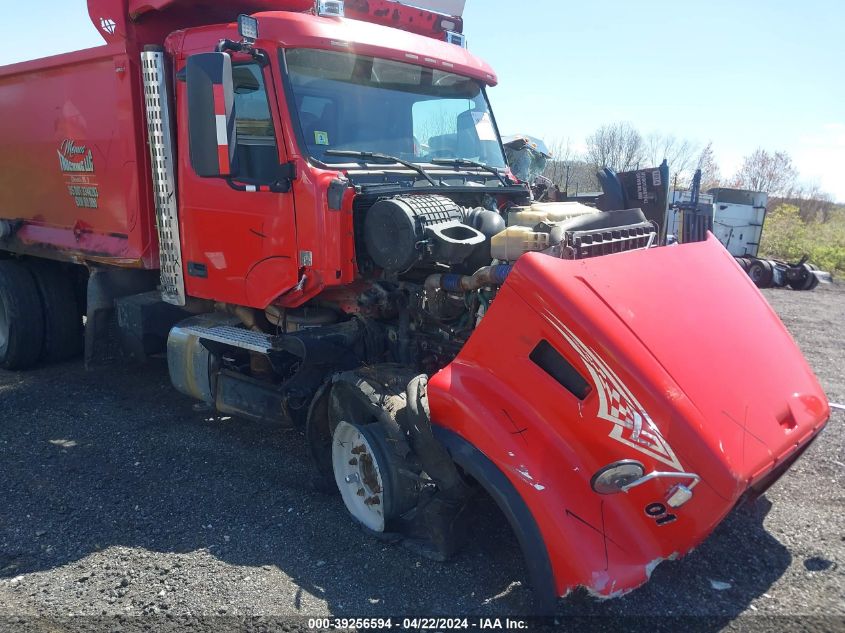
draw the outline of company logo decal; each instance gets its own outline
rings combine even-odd
[[[61,172],[65,175],[68,191],[78,208],[98,208],[99,190],[96,180],[93,156],[92,150],[69,139],[65,139],[57,150]]]
[[[114,34],[116,31],[116,22],[109,18],[100,18],[101,29],[109,34]]]
[[[684,471],[674,452],[640,403],[614,371],[588,346],[552,314],[546,313],[547,318],[551,324],[567,341],[582,359],[592,379],[599,400],[598,417],[614,424],[608,436],[678,471]]]
[[[94,172],[93,156],[91,150],[82,145],[78,145],[70,139],[63,141],[58,152],[62,172]]]

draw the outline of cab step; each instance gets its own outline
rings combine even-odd
[[[221,325],[208,327],[196,326],[189,326],[184,328],[184,332],[194,335],[201,339],[217,342],[230,346],[263,354],[267,354],[275,349],[273,343],[274,336],[264,333],[256,332],[233,326]]]

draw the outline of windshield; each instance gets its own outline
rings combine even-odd
[[[325,163],[349,163],[350,158],[327,154],[327,150],[350,150],[385,154],[421,164],[436,159],[460,159],[476,161],[498,168],[506,166],[500,142],[483,88],[476,80],[439,70],[411,64],[340,52],[308,49],[290,49],[284,52],[290,84],[305,147],[309,155]]]

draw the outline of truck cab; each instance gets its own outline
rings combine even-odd
[[[189,123],[177,127],[175,146],[184,163],[179,165],[177,186],[186,266],[185,288],[188,295],[263,309],[273,300],[289,308],[301,305],[327,289],[349,286],[360,273],[353,240],[343,238],[354,233],[353,202],[356,190],[436,192],[470,190],[476,195],[526,197],[525,188],[478,167],[436,165],[431,160],[472,160],[507,173],[500,141],[485,89],[496,82],[492,70],[461,47],[429,37],[352,19],[279,11],[254,14],[261,35],[248,49],[212,53],[225,33],[202,27],[169,37],[164,44],[178,80],[175,85],[176,120]],[[191,102],[192,77],[201,82],[208,72],[190,73],[191,57],[202,56],[210,64],[227,58],[221,89],[231,90],[227,146],[218,165],[218,154],[191,146],[205,140],[208,148],[219,147],[210,109],[213,89]],[[247,217],[230,209],[248,207]],[[211,166],[194,162],[212,156]],[[411,162],[424,172],[400,163]],[[219,259],[226,252],[225,266]]]

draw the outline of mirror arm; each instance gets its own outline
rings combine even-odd
[[[242,52],[248,54],[263,67],[269,65],[270,61],[269,55],[264,50],[255,48],[250,44],[243,42],[238,42],[228,39],[221,39],[215,47],[215,52],[224,52],[228,51],[237,52]]]
[[[278,179],[271,183],[255,181],[248,179],[241,179],[234,177],[227,177],[225,180],[230,187],[235,190],[245,192],[260,192],[287,193],[292,189],[293,181],[297,178],[296,169],[296,164],[292,161],[279,166]]]
[[[234,41],[229,39],[223,39],[219,41],[214,50],[216,52],[225,52],[227,51],[240,52],[244,50],[243,44]]]

